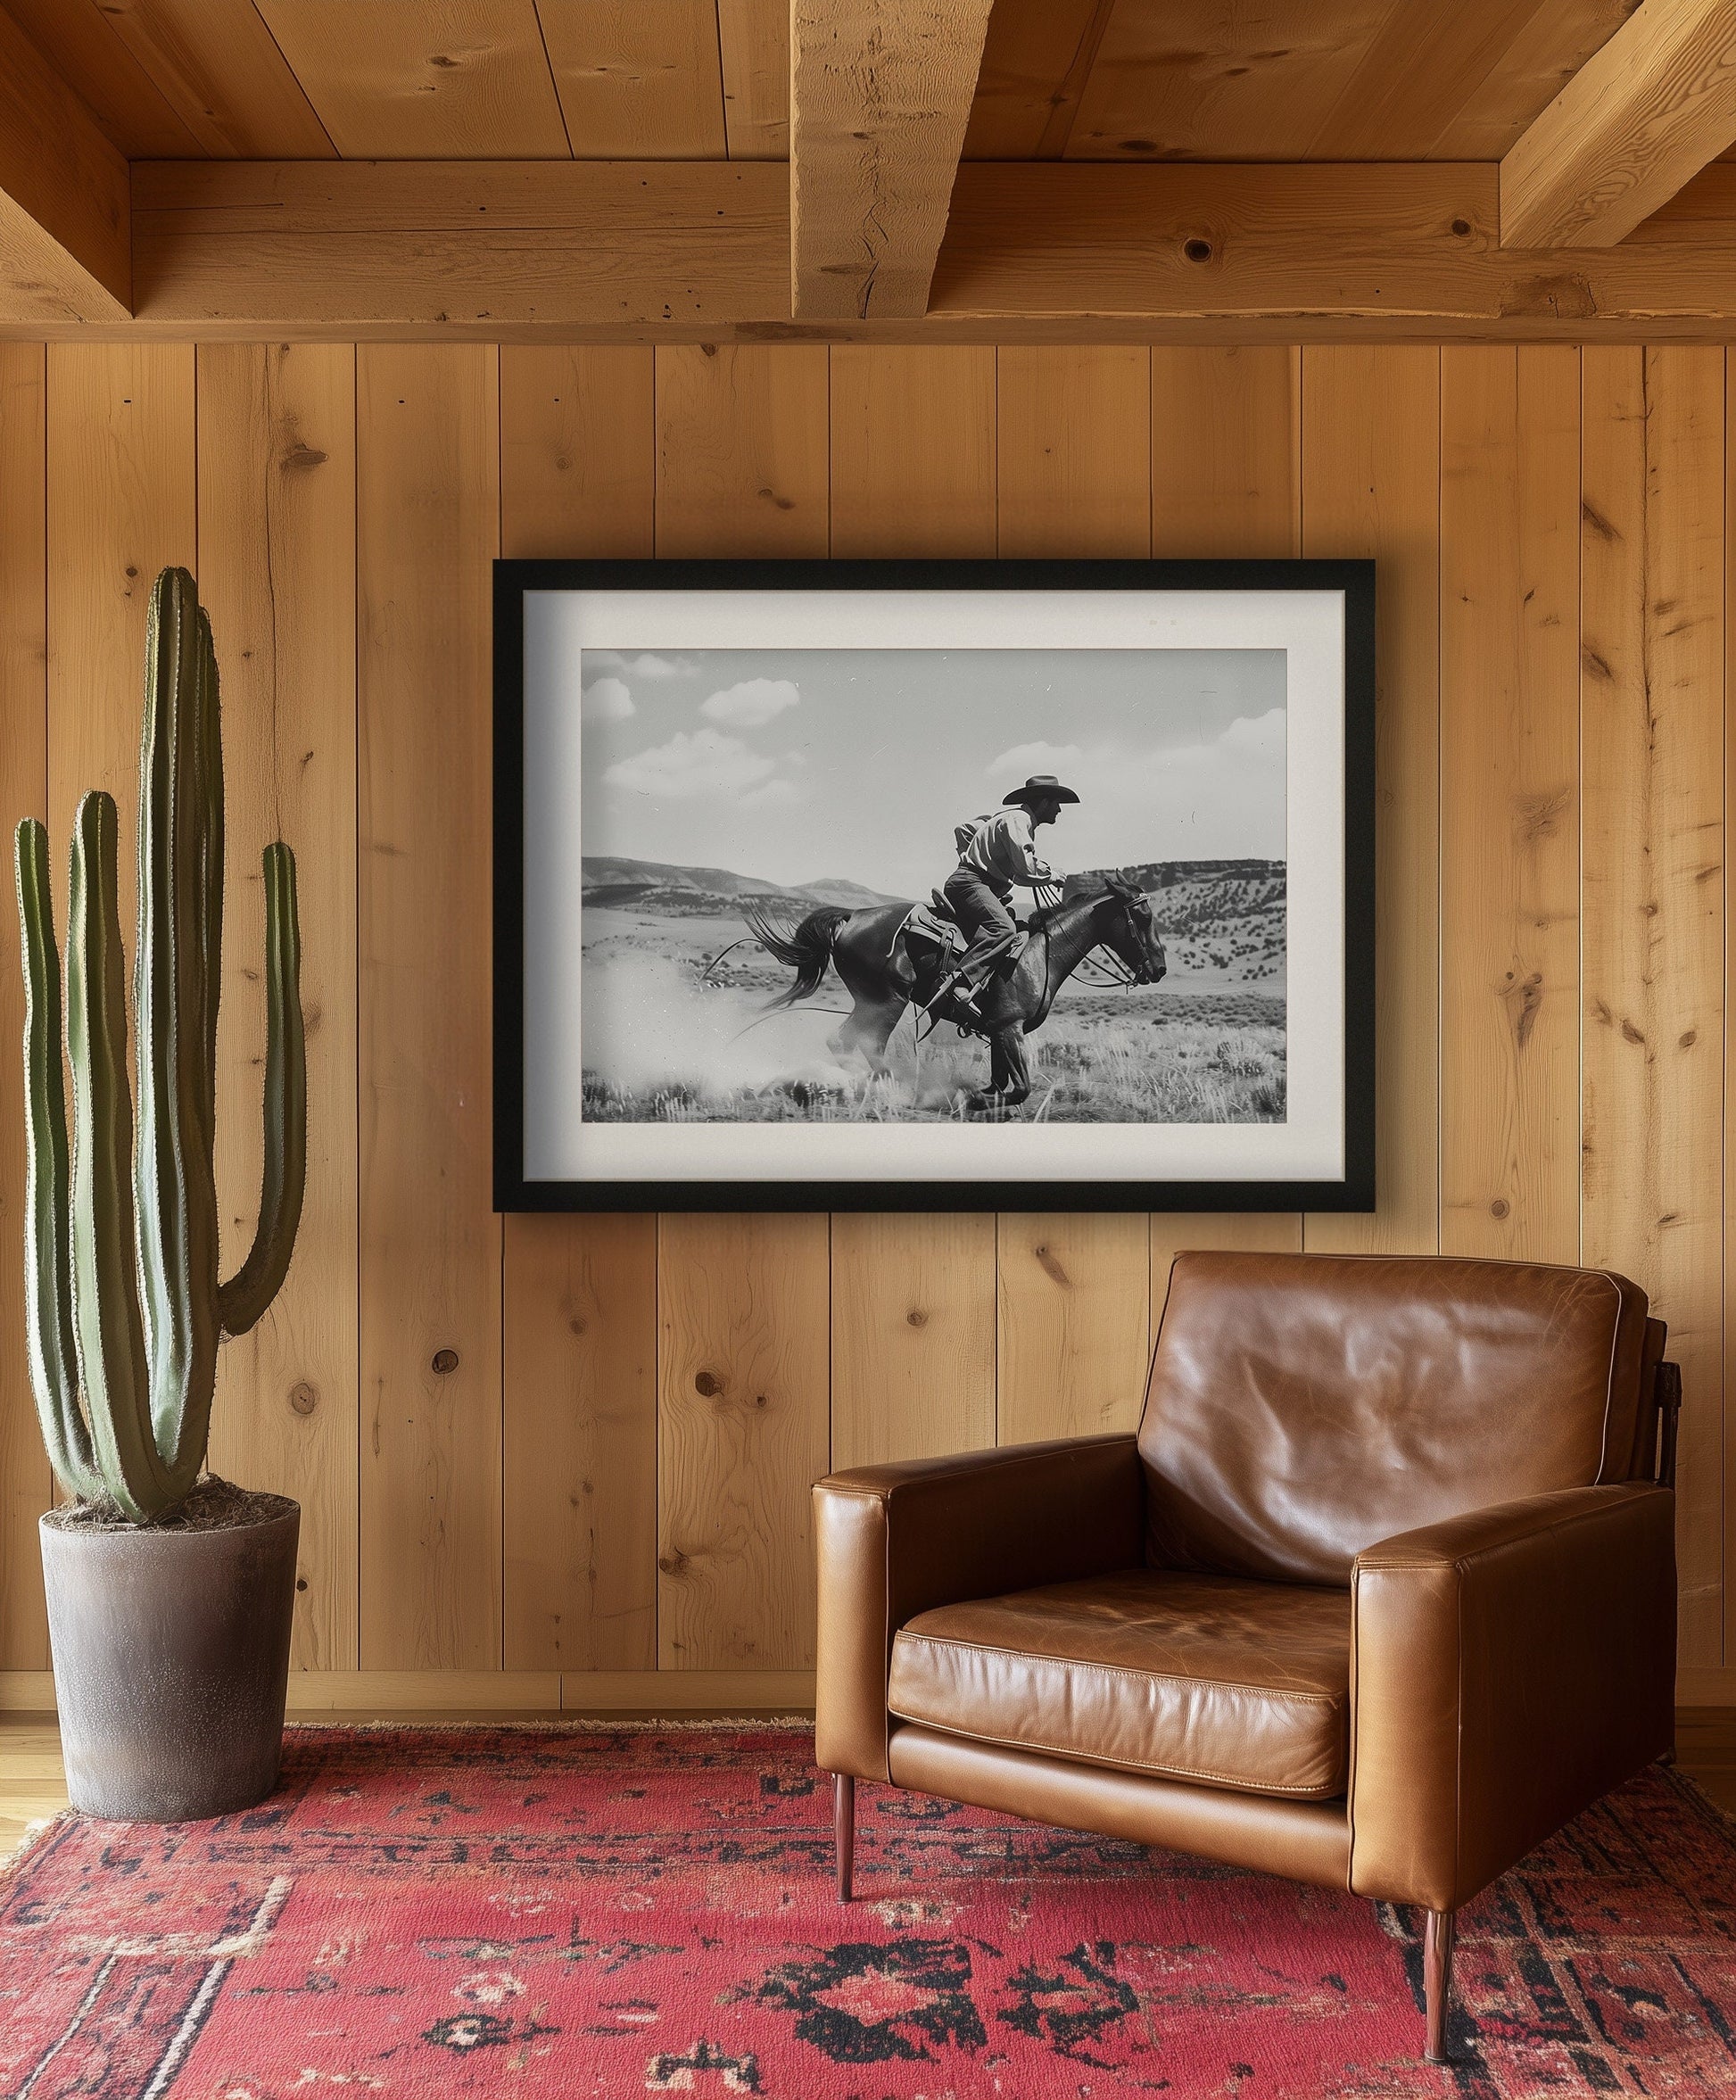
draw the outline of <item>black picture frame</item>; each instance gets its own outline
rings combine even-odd
[[[1371,1211],[1376,1203],[1376,563],[1356,559],[1105,559],[1040,560],[497,559],[493,566],[493,1206],[498,1212],[939,1211]],[[1344,608],[1343,1178],[1333,1180],[1201,1181],[527,1181],[524,1156],[525,659],[523,600],[526,591],[589,588],[611,590],[1284,591],[1342,592]]]

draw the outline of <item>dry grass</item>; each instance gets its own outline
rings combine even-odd
[[[1285,1031],[1281,1002],[1252,995],[1165,994],[1160,991],[1087,999],[1060,1008],[1029,1042],[1033,1084],[1030,1098],[1018,1112],[1020,1118],[1073,1122],[1238,1123],[1282,1121],[1285,1112]],[[751,1085],[717,1086],[694,1077],[630,1089],[584,1077],[584,1115],[593,1120],[860,1122],[947,1120],[965,1115],[965,1098],[988,1079],[987,1046],[942,1026],[916,1047],[907,1020],[889,1045],[890,1075],[872,1079],[863,1070],[806,1065],[797,1074],[774,1074]]]

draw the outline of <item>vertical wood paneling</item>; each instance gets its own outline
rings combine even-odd
[[[1261,347],[1153,348],[1152,354],[1152,532],[1153,554],[1180,558],[1292,556],[1300,550],[1300,438],[1296,380],[1299,352],[1285,347]],[[1184,1247],[1295,1251],[1302,1244],[1300,1214],[1177,1213],[1152,1216],[1150,1256],[1150,1325],[1154,1343],[1167,1299],[1170,1262]]]
[[[207,344],[198,351],[201,591],[212,622],[221,671],[226,784],[227,897],[219,1060],[219,1203],[226,1274],[244,1259],[259,1215],[264,1054],[262,847],[281,836],[296,852],[308,1065],[309,1177],[293,1258],[284,1288],[258,1327],[220,1351],[211,1461],[229,1477],[294,1496],[302,1507],[293,1654],[298,1666],[325,1669],[355,1667],[358,1655],[358,1328],[356,1096],[356,889],[355,355],[352,346]]]
[[[831,1464],[840,1468],[990,1447],[996,1443],[996,1222],[993,1215],[838,1213],[832,1219],[831,1315]]]
[[[1153,555],[1180,558],[1283,558],[1297,553],[1299,457],[1293,402],[1293,368],[1297,353],[1284,346],[1153,348],[1152,357],[1152,533]]]
[[[810,1489],[828,1467],[828,1222],[824,1214],[682,1215],[659,1221],[659,1660],[665,1667],[803,1667],[813,1662],[814,1624]]]
[[[998,551],[1002,558],[1145,556],[1151,549],[1151,359],[1145,347],[1004,346],[997,353]]]
[[[1439,759],[1438,619],[1440,351],[1433,348],[1308,347],[1302,352],[1302,539],[1305,556],[1374,557],[1378,563],[1376,773],[1377,999],[1377,1212],[1309,1216],[1304,1242],[1313,1251],[1433,1253],[1438,1250],[1439,964]]]
[[[847,1466],[993,1445],[996,1417],[996,1238],[991,1215],[839,1215],[832,1222],[831,1434],[833,1464]],[[994,351],[976,348],[871,348],[839,345],[831,353],[831,551],[839,557],[992,556],[996,546]]]
[[[1153,1213],[1151,1219],[1150,1274],[1150,1325],[1154,1346],[1167,1302],[1171,1265],[1178,1253],[1196,1249],[1252,1253],[1262,1252],[1295,1253],[1302,1251],[1302,1219],[1298,1213]]]
[[[71,343],[48,348],[48,496],[49,799],[55,867],[63,872],[73,811],[81,794],[100,786],[115,795],[120,812],[120,917],[129,957],[134,930],[136,780],[145,634],[149,595],[160,568],[174,564],[197,570],[194,359],[191,344]]]
[[[996,553],[996,354],[992,348],[966,346],[893,348],[836,345],[831,351],[831,554],[839,558],[913,557],[988,558]]]
[[[1003,1213],[998,1219],[998,1443],[1007,1444],[1133,1429],[1139,1418],[1148,1353],[1151,1261],[1149,1221],[1145,1213]]]
[[[799,1666],[812,1659],[814,1618],[808,1489],[829,1462],[830,1236],[825,1215],[664,1218],[659,1238],[659,1658],[665,1666]],[[657,542],[658,554],[824,556],[829,543],[828,352],[824,349],[690,348],[658,350]]]
[[[1677,1541],[1683,1665],[1717,1666],[1723,1652],[1723,1440],[1724,778],[1724,354],[1720,350],[1598,348],[1583,351],[1583,535],[1584,920],[1583,1257],[1626,1272],[1648,1290],[1684,1375]]]
[[[503,346],[500,352],[502,517],[503,553],[520,558],[646,557],[653,552],[655,482],[653,351],[641,346]]]
[[[997,1233],[997,1441],[1005,1444],[1131,1426],[1137,1415],[1148,1335],[1150,1225],[1143,1213],[1002,1215]],[[1151,545],[1151,364],[1145,348],[1004,348],[997,352],[998,550],[1002,557],[1139,556]],[[1057,836],[1057,864],[1065,866],[1065,837]]]
[[[224,663],[232,843],[219,1170],[231,1234],[249,1223],[258,1151],[257,847],[280,828],[301,856],[315,1153],[297,1264],[261,1335],[225,1352],[213,1460],[309,1508],[296,1654],[307,1664],[538,1669],[801,1666],[813,1654],[808,1483],[834,1464],[1132,1426],[1173,1253],[1183,1245],[1294,1247],[1304,1221],[1238,1215],[674,1218],[651,1219],[515,1219],[497,1228],[489,1204],[487,566],[498,533],[514,554],[1285,554],[1372,553],[1379,560],[1380,1213],[1305,1220],[1310,1246],[1575,1256],[1623,1268],[1650,1290],[1688,1376],[1680,1519],[1685,1664],[1717,1666],[1736,1627],[1736,1443],[1724,1432],[1724,1309],[1736,1270],[1723,1229],[1722,1140],[1736,1096],[1724,1054],[1726,733],[1726,373],[1719,350],[1586,351],[1582,417],[1572,350],[674,349],[363,348],[351,467],[347,347],[202,349],[182,345],[0,346],[0,774],[12,814],[47,800],[59,868],[76,794],[105,784],[132,831],[144,606],[157,567],[196,556]],[[49,1489],[16,1349],[0,1460],[0,1667],[45,1660],[33,1520]],[[0,1098],[0,1232],[16,1242],[21,1142],[15,1081]],[[723,70],[740,79],[745,25],[769,52],[778,12],[730,0]],[[15,934],[0,942],[0,1028],[17,1038]],[[731,103],[731,149],[750,151],[760,132]],[[0,1326],[20,1294],[0,1269]]]
[[[0,910],[0,1336],[7,1337],[0,1364],[0,1668],[46,1668],[48,1649],[35,1521],[54,1498],[54,1484],[40,1440],[26,1361],[23,1265],[20,1253],[24,1221],[26,1152],[16,1048],[23,1035],[24,1003],[17,916],[10,903]],[[0,343],[0,812],[9,831],[26,816],[47,816],[46,562],[46,357],[42,344]]]
[[[828,550],[829,356],[823,345],[777,348],[698,345],[659,348],[656,354],[657,443],[657,553],[664,557],[823,557]]]
[[[1579,1245],[1579,356],[1572,346],[1451,348],[1443,351],[1441,505],[1442,1251],[1459,1254],[1574,1262]]]
[[[491,1208],[490,562],[499,545],[497,355],[488,346],[366,344],[358,351],[358,562],[360,747],[359,1037],[362,1416],[360,1655],[364,1667],[498,1667],[501,1650],[500,1225]]]
[[[1729,1230],[1730,1178],[1727,1169],[1725,1195],[1723,1386],[1721,1410],[1724,1444],[1723,1540],[1723,1664],[1726,1669],[1736,1667],[1736,1375],[1732,1375],[1732,1345],[1736,1340],[1736,1233]],[[1726,662],[1724,718],[1726,847],[1732,808],[1736,808],[1736,737],[1732,729],[1732,705],[1736,700],[1736,451],[1729,440],[1736,423],[1736,363],[1725,353],[1725,415],[1724,591]],[[1726,943],[1724,1135],[1726,1152],[1736,1115],[1736,1059],[1730,1038],[1730,1018],[1736,994],[1736,956],[1728,935],[1736,894],[1726,848],[1724,894]]]
[[[652,1668],[657,1661],[657,1235],[652,1217],[516,1216],[504,1220],[503,1359],[506,1658],[508,1668]],[[504,348],[501,352],[502,550],[512,557],[649,556],[654,542],[655,446],[651,351],[632,347],[592,349]]]
[[[505,1659],[508,1669],[650,1669],[657,1665],[657,1231],[653,1216],[518,1216],[505,1219],[504,1354]]]

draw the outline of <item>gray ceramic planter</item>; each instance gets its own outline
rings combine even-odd
[[[74,1807],[95,1817],[154,1822],[195,1821],[244,1809],[261,1801],[277,1782],[285,1701],[300,1513],[297,1504],[283,1499],[279,1511],[253,1523],[208,1530],[65,1529],[45,1518],[40,1532],[57,1699],[70,1796]]]

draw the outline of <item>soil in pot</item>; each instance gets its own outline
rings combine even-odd
[[[152,1525],[132,1525],[114,1509],[87,1504],[51,1511],[39,1521],[62,1737],[71,1804],[87,1815],[122,1820],[178,1822],[208,1818],[252,1806],[272,1791],[279,1771],[301,1511],[293,1500],[246,1492],[211,1478],[168,1519]]]

